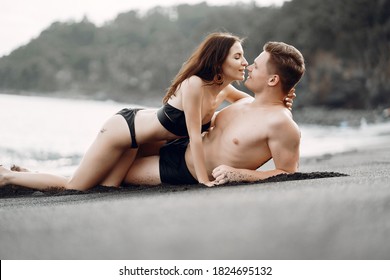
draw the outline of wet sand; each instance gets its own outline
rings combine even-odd
[[[69,192],[55,192],[49,193],[33,192],[11,187],[0,192],[0,259],[7,259],[213,259],[390,259],[390,140],[386,146],[366,148],[341,154],[301,159],[300,174],[279,177],[264,183],[232,185],[214,188],[205,188],[198,186],[159,187],[153,188],[135,187],[118,191],[104,188],[96,188],[89,193]]]

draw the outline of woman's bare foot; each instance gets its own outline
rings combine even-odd
[[[12,171],[9,170],[5,168],[1,165],[0,166],[0,187],[2,187],[8,184],[9,184],[7,177],[7,174],[11,173]]]
[[[21,167],[17,165],[13,164],[15,165],[12,165],[10,169],[11,171],[22,172],[29,172],[31,171],[26,168],[22,167]]]

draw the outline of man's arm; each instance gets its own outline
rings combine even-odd
[[[268,143],[275,166],[275,169],[263,171],[261,170],[252,170],[235,168],[225,165],[221,165],[214,169],[212,175],[214,176],[216,184],[223,184],[229,182],[250,182],[262,180],[281,174],[288,173],[293,173],[298,170],[299,162],[299,155],[300,133],[298,128],[294,122],[288,122],[279,125],[273,129],[269,137]]]
[[[287,120],[289,121],[284,121],[276,125],[276,127],[272,130],[268,140],[268,143],[275,166],[276,169],[281,170],[285,173],[292,173],[297,172],[299,165],[299,151],[301,134],[299,128],[295,122],[291,119]]]

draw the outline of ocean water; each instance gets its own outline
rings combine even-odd
[[[72,173],[80,161],[83,154],[97,134],[105,120],[124,107],[130,107],[135,105],[111,101],[77,100],[35,96],[25,96],[0,94],[0,164],[8,167],[14,163],[30,169],[68,175]],[[320,156],[326,154],[331,154],[353,150],[370,145],[380,145],[390,141],[390,122],[367,125],[363,119],[361,126],[356,128],[344,126],[337,127],[305,125],[300,125],[302,137],[301,146],[301,157]]]

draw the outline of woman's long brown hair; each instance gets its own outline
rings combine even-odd
[[[215,84],[220,85],[223,83],[223,78],[222,65],[226,59],[232,46],[237,42],[242,43],[242,39],[229,33],[213,33],[208,35],[192,54],[189,59],[185,62],[168,89],[166,94],[163,99],[163,104],[167,103],[171,96],[175,94],[183,81],[192,76],[195,75],[199,77],[204,81],[206,85],[211,85]]]

